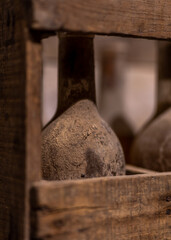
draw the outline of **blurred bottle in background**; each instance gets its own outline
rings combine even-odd
[[[100,76],[98,80],[100,85],[99,94],[99,109],[102,116],[110,125],[120,140],[125,154],[126,161],[129,162],[130,148],[133,140],[134,134],[133,129],[131,125],[125,115],[124,110],[124,82],[126,78],[125,74],[126,72],[126,66],[127,62],[126,62],[128,47],[128,43],[119,38],[112,41],[107,37],[106,40],[96,39],[96,49],[97,57],[99,65]]]

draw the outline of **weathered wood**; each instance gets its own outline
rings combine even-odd
[[[126,0],[89,0],[85,1],[79,0],[48,0],[50,1],[42,0],[30,0],[32,5],[32,15],[29,15],[30,25],[33,29],[42,30],[58,30],[75,31],[79,32],[115,35],[127,35],[150,38],[171,39],[171,1],[167,0],[163,1],[159,0],[138,0],[134,1],[130,0],[124,1]]]
[[[171,173],[163,174],[143,175],[116,177],[97,178],[85,180],[54,182],[49,182],[43,181],[35,184],[32,190],[31,196],[33,233],[34,239],[46,239],[50,240],[54,239],[63,240],[79,239],[84,240],[99,240],[103,239],[116,240],[132,240],[147,239],[167,240],[171,239]]]
[[[40,57],[41,51],[40,42],[34,40],[29,33],[24,20],[25,12],[24,13],[23,1],[17,0],[1,0],[0,3],[0,239],[21,240],[29,238],[29,189],[31,181],[40,180],[40,102],[40,86],[39,82],[41,74],[41,61]]]

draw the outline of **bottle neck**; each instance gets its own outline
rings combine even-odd
[[[161,113],[170,107],[171,107],[171,44],[168,42],[161,42],[163,41],[159,42],[158,51],[158,94],[157,113],[159,114]]]
[[[95,90],[95,86],[94,63],[94,59],[93,36],[87,36],[72,34],[67,34],[61,33],[63,34],[59,34],[59,47],[58,64],[59,68],[58,81],[58,107],[56,117],[61,114],[71,106],[78,101],[82,99],[89,99],[96,103]]]

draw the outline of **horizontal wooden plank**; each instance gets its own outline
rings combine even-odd
[[[36,183],[33,187],[31,194],[32,216],[32,229],[33,239],[50,240],[54,239],[63,240],[100,240],[104,239],[111,240],[151,240],[155,239],[160,240],[167,240],[171,239],[171,173],[160,173],[162,174],[114,177],[98,178],[92,179],[55,182],[48,182],[44,181]]]
[[[164,39],[171,39],[171,1],[167,0],[163,1],[159,0],[138,0],[134,1],[130,0],[85,0],[87,1],[77,0],[30,0],[32,5],[32,12],[29,17],[31,28],[39,30],[50,30],[55,31],[60,30],[65,31],[74,31],[78,32],[103,34],[114,35],[128,35],[140,37]]]

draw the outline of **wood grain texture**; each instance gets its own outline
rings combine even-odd
[[[32,190],[31,198],[32,210],[33,239],[50,240],[54,239],[63,240],[99,240],[103,239],[114,240],[155,240],[171,240],[171,173],[164,174],[143,175],[116,177],[97,178],[85,180],[54,182],[49,182],[43,181],[35,184]]]
[[[163,1],[159,0],[138,0],[134,1],[130,0],[88,0],[84,1],[80,0],[48,0],[50,1],[42,0],[30,0],[32,5],[32,15],[29,16],[31,28],[39,30],[59,30],[74,31],[88,33],[106,34],[111,35],[127,35],[150,38],[171,39],[171,1],[167,0]]]
[[[0,3],[0,239],[4,240],[8,239],[13,240],[22,240],[28,239],[29,227],[29,189],[31,181],[40,180],[40,129],[40,89],[41,63],[40,56],[41,50],[40,43],[34,40],[29,33],[24,18],[25,14],[24,12],[23,1],[17,0],[1,0]]]

